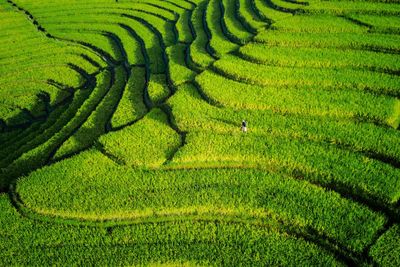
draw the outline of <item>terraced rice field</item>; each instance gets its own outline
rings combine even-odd
[[[400,3],[396,0],[307,0],[106,0],[0,0],[0,266],[98,265],[333,266],[400,266]],[[249,132],[242,133],[239,126],[244,118],[248,122]]]

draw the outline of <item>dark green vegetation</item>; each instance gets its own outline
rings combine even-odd
[[[319,1],[263,0],[129,0],[49,1],[0,0],[0,262],[4,265],[153,265],[338,266],[349,265],[396,266],[400,264],[400,5],[396,0]],[[244,118],[250,124],[246,134],[240,132],[240,123]]]

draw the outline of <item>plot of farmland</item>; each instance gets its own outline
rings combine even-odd
[[[400,2],[395,0],[126,0],[0,0],[0,266],[92,265],[97,266],[132,265],[213,266],[400,266]],[[247,133],[241,130],[242,120],[247,121]]]

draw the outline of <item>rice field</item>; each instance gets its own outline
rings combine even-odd
[[[123,0],[34,0],[0,0],[0,266],[94,265],[99,266],[143,265],[192,266],[400,266],[400,3],[396,0]],[[247,122],[247,133],[240,130],[243,119]]]

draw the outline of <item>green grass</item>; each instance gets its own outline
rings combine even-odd
[[[115,112],[112,116],[111,123],[112,127],[119,127],[125,125],[134,121],[138,119],[143,116],[146,112],[146,107],[144,103],[145,77],[145,69],[142,67],[136,67],[132,68],[129,79],[123,92],[122,97]]]
[[[368,15],[351,15],[350,17],[368,25],[371,27],[373,32],[378,32],[394,34],[399,34],[400,32],[400,18],[397,16],[388,16]]]
[[[173,46],[168,47],[166,51],[169,59],[169,64],[170,78],[174,86],[178,86],[183,83],[194,80],[195,74],[192,70],[190,70],[186,64],[185,58],[189,55],[187,55],[187,46],[182,44],[178,44]]]
[[[271,110],[275,112],[293,114],[291,115],[317,116],[321,116],[337,118],[355,118],[362,117],[388,125],[390,125],[393,112],[398,100],[394,98],[349,90],[344,90],[339,94],[332,90],[322,90],[315,86],[297,86],[294,88],[290,86],[284,87],[279,84],[266,84],[262,86],[247,84],[228,79],[213,72],[207,71],[196,77],[196,80],[204,92],[212,99],[226,106],[233,107],[239,109],[262,110]],[[273,68],[268,72],[273,73]]]
[[[305,11],[313,14],[317,14],[322,13],[339,15],[355,13],[366,14],[393,15],[399,15],[398,3],[389,1],[386,4],[385,1],[328,1],[312,0],[310,5],[304,8]]]
[[[89,51],[86,51],[78,47],[72,47],[62,43],[46,38],[44,34],[38,32],[32,24],[26,20],[25,16],[7,7],[5,2],[0,4],[2,21],[1,19],[0,27],[2,34],[0,38],[1,47],[0,52],[0,85],[1,89],[0,100],[1,105],[0,110],[0,118],[9,126],[13,126],[28,123],[31,119],[24,110],[29,112],[36,118],[45,115],[44,105],[43,101],[37,98],[37,95],[45,93],[49,98],[49,104],[53,107],[66,99],[70,94],[46,84],[48,80],[55,80],[67,87],[80,87],[84,82],[84,77],[67,65],[72,63],[89,73],[97,71],[97,68],[84,59],[81,55],[85,55],[100,64],[101,60]]]
[[[325,15],[315,15],[313,16],[292,16],[283,20],[281,20],[273,24],[273,29],[282,32],[298,32],[317,33],[321,32],[326,33],[359,33],[366,32],[368,28],[355,24],[349,21],[342,17],[333,16]]]
[[[334,118],[330,119],[325,116],[304,116],[277,112],[272,110],[257,110],[230,108],[231,107],[218,108],[210,105],[201,99],[195,88],[189,85],[182,85],[173,97],[168,102],[172,108],[175,118],[175,122],[181,130],[189,132],[203,131],[230,134],[236,134],[240,126],[240,121],[245,118],[250,122],[251,132],[260,136],[264,135],[288,137],[289,138],[303,138],[318,142],[324,142],[345,147],[354,151],[375,152],[384,156],[390,158],[400,161],[400,148],[392,144],[400,139],[400,135],[399,131],[378,126],[371,123],[361,123],[354,121],[339,120]],[[190,110],[187,106],[191,106]]]
[[[140,167],[158,167],[167,161],[180,144],[180,137],[174,130],[169,127],[166,115],[160,109],[154,109],[141,120],[135,124],[127,127],[122,130],[104,135],[99,140],[104,147],[105,151],[122,161],[129,166]]]
[[[301,68],[279,67],[258,64],[246,61],[233,56],[226,56],[213,65],[216,70],[221,73],[237,80],[243,81],[250,84],[265,86],[274,86],[298,88],[304,86],[308,86],[312,87],[317,86],[322,89],[330,89],[335,88],[335,90],[348,89],[370,92],[381,95],[400,97],[400,90],[398,86],[400,78],[394,75],[363,70],[342,69],[312,68],[305,67]]]
[[[232,39],[239,43],[243,44],[248,42],[253,36],[251,32],[240,22],[239,17],[239,12],[236,0],[223,0],[222,3],[223,3],[224,17],[223,16],[224,27],[226,27],[226,34]]]
[[[256,32],[266,27],[266,23],[263,21],[261,19],[255,12],[255,11],[252,5],[252,0],[236,0],[237,2],[239,14],[238,14],[241,20],[242,24],[249,28],[250,29],[254,32]]]
[[[221,18],[222,14],[219,2],[218,0],[210,0],[207,7],[206,12],[206,19],[207,27],[209,28],[211,37],[210,42],[210,46],[215,53],[216,57],[221,57],[221,55],[225,54],[234,50],[237,48],[237,45],[227,40],[221,26]]]
[[[300,263],[306,265],[316,265],[321,264],[343,266],[333,255],[313,244],[304,240],[276,231],[277,225],[272,221],[264,220],[263,224],[254,226],[241,223],[233,223],[213,220],[197,221],[157,222],[144,224],[135,224],[125,227],[114,227],[110,233],[103,227],[88,227],[54,224],[50,222],[33,222],[20,216],[10,203],[5,194],[0,197],[0,203],[2,212],[0,217],[1,255],[2,263],[10,265],[30,265],[41,264],[46,265],[50,262],[61,265],[68,264],[92,264],[113,265],[117,264],[132,265],[161,264],[176,264],[203,265],[240,264],[279,265],[296,266]]]
[[[263,20],[268,22],[269,23],[279,21],[283,19],[285,19],[293,15],[290,13],[279,11],[274,9],[270,7],[266,1],[260,0],[251,0],[254,5],[254,9],[258,11],[258,13]]]
[[[75,265],[126,266],[388,266],[398,265],[400,177],[400,115],[399,4],[397,0],[308,0],[86,0],[9,0],[0,4],[0,265],[23,266]],[[242,119],[248,122],[248,133],[240,132]]]
[[[305,183],[279,177],[258,171],[235,170],[173,171],[139,171],[133,172],[123,167],[119,167],[99,153],[87,152],[73,159],[42,170],[19,182],[18,192],[27,207],[43,215],[92,220],[104,220],[108,219],[121,220],[133,219],[138,220],[160,216],[224,216],[264,218],[270,216],[302,228],[310,227],[321,233],[337,240],[359,253],[370,240],[376,231],[382,227],[384,219],[359,205],[355,205],[336,194]],[[67,171],[78,164],[85,169],[95,162],[97,167],[92,173]],[[66,173],[62,185],[56,178],[56,173]],[[329,212],[333,206],[337,211],[333,214]],[[67,200],[80,191],[72,201]],[[358,220],[360,224],[354,225],[353,220]],[[287,202],[288,197],[291,201]]]
[[[389,229],[386,233],[381,236],[373,247],[370,251],[370,254],[375,261],[381,266],[388,266],[392,265],[394,266],[400,264],[400,256],[399,258],[400,253],[399,249],[400,239],[400,228],[398,224],[396,224]]]
[[[155,105],[161,104],[168,96],[169,94],[169,90],[167,80],[167,78],[165,74],[153,74],[155,75],[151,75],[147,90],[151,101]]]
[[[116,71],[114,78],[115,82],[111,86],[108,91],[103,91],[103,96],[98,104],[86,120],[73,135],[68,138],[57,151],[54,157],[57,158],[66,156],[89,147],[94,143],[96,139],[106,132],[107,124],[114,111],[116,108],[122,93],[125,87],[127,78],[125,71],[121,66]]]
[[[348,49],[344,50],[332,49],[334,48],[288,47],[270,46],[266,44],[260,44],[252,43],[240,48],[240,55],[250,61],[273,66],[304,67],[327,68],[344,68],[367,69],[385,72],[396,72],[400,67],[400,56],[394,54],[390,54],[370,51],[356,50],[352,50]]]
[[[180,42],[184,42],[188,43],[192,42],[194,38],[191,32],[190,26],[190,20],[191,12],[187,11],[184,11],[180,16],[177,22],[177,28],[179,35],[178,39]]]
[[[211,57],[210,52],[206,48],[208,41],[208,37],[206,32],[208,29],[205,24],[204,19],[206,9],[208,1],[204,1],[200,3],[194,10],[192,14],[192,18],[191,18],[196,37],[190,47],[190,57],[193,62],[198,66],[204,68],[209,66],[213,62],[213,58]]]
[[[354,33],[309,33],[295,32],[265,31],[255,37],[255,41],[268,44],[273,46],[304,47],[329,48],[344,49],[361,49],[385,52],[393,52],[397,53],[399,50],[398,45],[400,38],[398,35],[390,35],[375,33],[362,34]]]
[[[187,145],[176,154],[173,160],[173,165],[214,167],[212,166],[241,166],[245,168],[255,166],[276,169],[282,169],[288,172],[299,171],[305,174],[308,180],[324,185],[335,184],[341,184],[354,194],[358,194],[366,198],[372,198],[388,205],[394,204],[400,199],[399,182],[399,170],[381,162],[356,153],[340,149],[328,144],[320,144],[304,140],[289,139],[284,137],[262,135],[262,139],[256,134],[241,135],[239,131],[235,134],[215,134],[200,132],[187,135]]]

